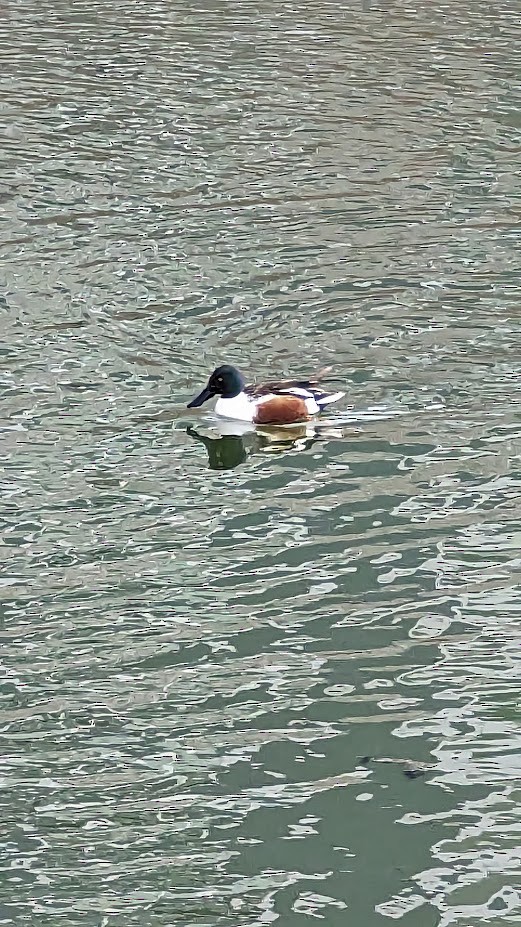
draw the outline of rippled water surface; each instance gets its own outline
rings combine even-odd
[[[259,925],[376,927],[394,919],[414,927],[521,924],[519,673],[521,632],[520,293],[521,14],[518,1],[319,2],[132,0],[16,0],[2,7],[0,295],[1,481],[1,660],[0,923],[97,927]],[[253,379],[334,366],[331,384],[348,392],[315,432],[223,435],[210,413],[185,408],[214,365],[235,362]]]

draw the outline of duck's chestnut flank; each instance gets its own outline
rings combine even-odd
[[[289,395],[280,395],[266,400],[257,406],[253,420],[254,424],[265,425],[285,425],[307,421],[310,419],[305,400],[300,397]]]

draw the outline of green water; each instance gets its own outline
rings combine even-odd
[[[303,927],[321,920],[330,927],[381,927],[395,919],[407,927],[503,927],[521,923],[519,672],[521,547],[519,215],[521,18],[518,3],[373,2],[216,2],[201,6],[142,0],[19,0],[3,9],[0,172],[1,608],[0,924],[190,927]],[[268,435],[222,436],[211,416],[185,407],[217,362],[237,363],[253,380],[335,366],[331,384],[348,392],[316,432],[289,440]]]

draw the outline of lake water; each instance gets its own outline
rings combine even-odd
[[[2,10],[0,352],[2,415],[0,532],[1,610],[0,924],[190,927],[304,927],[321,919],[329,927],[434,927],[521,924],[520,756],[519,695],[521,624],[520,241],[521,21],[519,2],[290,2],[220,0],[197,5],[163,0],[18,0]],[[185,408],[217,362],[237,363],[252,379],[308,372],[332,364],[331,385],[348,392],[316,431],[306,435],[221,435],[210,413]]]

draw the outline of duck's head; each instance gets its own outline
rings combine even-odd
[[[233,398],[239,395],[244,388],[245,382],[240,372],[234,367],[230,365],[222,365],[214,370],[210,377],[206,386],[187,406],[189,408],[199,407],[205,402],[217,395],[223,398]]]

